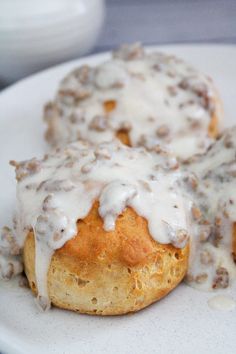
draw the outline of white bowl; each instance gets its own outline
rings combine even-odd
[[[58,63],[81,56],[89,51],[94,45],[102,27],[104,21],[105,11],[105,0],[43,0],[39,1],[23,0],[1,0],[0,6],[0,82],[11,83],[19,79],[32,73]]]

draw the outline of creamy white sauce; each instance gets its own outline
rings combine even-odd
[[[208,290],[228,287],[236,276],[236,267],[232,255],[233,231],[233,226],[236,221],[236,127],[230,127],[222,136],[219,140],[215,142],[209,150],[203,155],[193,157],[192,162],[187,167],[193,174],[192,178],[195,179],[194,189],[190,187],[189,178],[187,178],[188,192],[194,203],[195,209],[192,218],[192,223],[191,254],[187,280],[193,286],[204,290]]]
[[[16,235],[7,227],[5,227],[1,230],[0,239],[0,279],[8,280],[15,276],[23,271],[23,267],[21,255],[21,248],[19,247]]]
[[[180,168],[176,159],[161,147],[148,151],[143,148],[130,148],[123,145],[118,141],[96,145],[80,141],[56,150],[42,160],[34,159],[19,163],[11,163],[16,167],[18,207],[15,223],[16,238],[7,227],[2,234],[0,242],[0,268],[6,279],[22,271],[19,254],[29,230],[33,230],[36,244],[36,276],[38,291],[38,303],[44,310],[50,306],[47,290],[47,273],[51,258],[55,250],[60,248],[77,233],[76,220],[86,218],[95,200],[99,200],[99,213],[104,223],[104,230],[109,231],[114,230],[117,216],[129,205],[140,215],[146,218],[150,233],[155,240],[164,244],[170,243],[179,248],[184,247],[190,234],[190,258],[187,281],[192,286],[206,291],[229,287],[236,276],[236,269],[232,254],[232,233],[236,215],[235,207],[236,203],[236,127],[227,130],[220,139],[213,144],[205,154],[194,156]]]
[[[216,295],[208,300],[208,303],[209,307],[215,310],[224,311],[230,311],[234,310],[236,306],[236,302],[235,301],[232,297],[224,295]]]
[[[36,249],[35,268],[39,303],[45,309],[49,307],[49,302],[47,290],[47,273],[54,250],[61,248],[65,242],[77,234],[77,219],[83,219],[88,214],[95,200],[99,200],[99,213],[104,222],[104,229],[108,231],[114,230],[117,216],[122,213],[127,206],[131,206],[139,215],[147,219],[150,233],[156,241],[165,244],[171,243],[177,247],[184,247],[188,239],[188,228],[185,208],[186,204],[181,189],[181,182],[182,176],[175,158],[160,148],[158,152],[149,152],[142,148],[130,148],[122,145],[118,140],[112,143],[106,143],[96,146],[81,142],[74,143],[51,154],[41,161],[35,159],[21,163],[13,163],[16,167],[16,175],[19,181],[17,190],[18,202],[17,232],[19,236],[19,242],[22,248],[28,231],[33,229],[35,237]]]
[[[128,131],[132,146],[154,146],[158,144],[167,144],[177,157],[184,159],[196,153],[204,152],[212,141],[208,136],[208,127],[214,112],[219,118],[221,114],[216,93],[211,80],[181,60],[169,55],[158,53],[146,54],[141,46],[129,46],[121,49],[114,54],[113,58],[94,68],[85,66],[75,70],[62,81],[54,101],[45,107],[45,117],[50,127],[48,136],[51,143],[59,146],[68,142],[74,141],[80,138],[98,143],[113,140],[117,131],[124,128]],[[106,101],[115,101],[115,108],[107,114],[103,106]],[[99,116],[101,124],[93,124],[97,120]]]

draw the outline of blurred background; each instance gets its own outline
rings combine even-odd
[[[171,43],[221,43],[236,44],[236,0],[101,0],[0,0],[0,89],[35,72],[65,61],[79,57],[88,53],[95,53],[111,49],[122,43],[140,41],[147,45]]]
[[[96,51],[107,49],[117,45],[121,42],[127,41],[130,42],[139,40],[147,44],[183,43],[194,42],[200,43],[204,42],[225,43],[236,43],[236,0],[107,0],[107,15],[104,29],[96,47]]]

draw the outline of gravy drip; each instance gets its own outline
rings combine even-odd
[[[225,131],[221,138],[212,145],[204,155],[198,155],[190,159],[189,163],[186,167],[188,171],[188,175],[185,180],[186,186],[190,197],[193,201],[192,209],[191,254],[187,280],[192,286],[205,290],[227,288],[236,276],[235,256],[236,248],[236,144],[236,127],[231,127]]]
[[[0,279],[8,280],[15,276],[19,274],[23,271],[23,267],[21,255],[21,248],[18,243],[16,235],[11,229],[7,227],[3,227],[1,231],[0,238]]]

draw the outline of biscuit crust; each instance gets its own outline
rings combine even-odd
[[[103,227],[103,222],[98,213],[99,203],[95,202],[87,217],[77,222],[77,235],[66,243],[62,248],[57,250],[53,255],[48,273],[48,290],[51,303],[58,307],[92,315],[118,315],[137,311],[164,297],[180,283],[187,271],[189,251],[189,244],[182,249],[178,249],[171,245],[160,244],[153,240],[148,230],[147,221],[136,213],[132,208],[127,207],[121,215],[117,218],[115,231],[106,232]],[[24,267],[32,292],[37,293],[35,277],[35,244],[33,232],[30,232],[25,242],[24,249]]]

